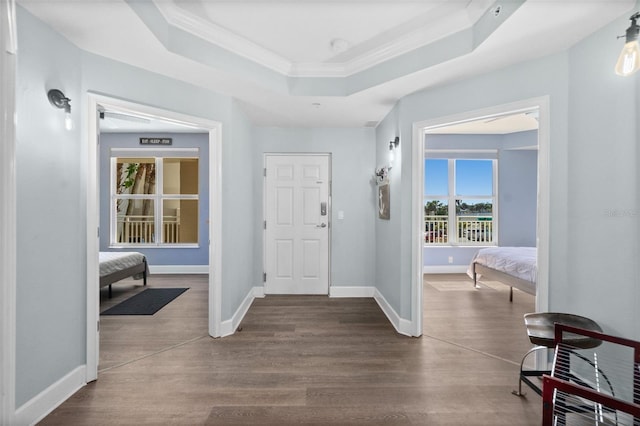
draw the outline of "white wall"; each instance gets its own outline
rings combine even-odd
[[[373,248],[375,239],[374,219],[377,207],[374,186],[371,182],[374,172],[374,130],[370,128],[346,128],[324,129],[302,128],[261,128],[254,129],[254,142],[256,147],[254,170],[261,170],[264,166],[264,153],[332,153],[332,158],[331,265],[331,286],[372,286],[374,282]],[[255,221],[256,232],[255,247],[255,261],[260,267],[259,274],[261,279],[263,252],[262,207],[263,175],[254,175],[254,185],[256,202]],[[344,212],[344,220],[337,219],[339,210]]]

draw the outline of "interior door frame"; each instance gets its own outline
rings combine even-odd
[[[320,153],[306,153],[284,152],[265,152],[263,156],[263,169],[266,170],[267,156],[324,156],[328,158],[328,178],[329,182],[328,193],[328,231],[327,252],[328,260],[328,269],[327,273],[328,287],[328,297],[331,293],[331,288],[332,282],[331,278],[332,266],[331,257],[332,235],[332,155],[330,152]],[[266,220],[267,214],[267,190],[266,173],[263,174],[263,224]],[[263,274],[266,270],[267,262],[267,248],[266,229],[263,229]],[[265,287],[266,282],[263,282],[263,292]]]
[[[208,295],[208,334],[213,337],[221,337],[221,329],[222,236],[222,181],[221,177],[222,131],[222,123],[171,111],[100,94],[89,92],[87,96],[87,156],[88,160],[86,185],[87,225],[87,317],[86,382],[97,380],[99,353],[99,261],[99,200],[100,191],[99,182],[99,127],[98,108],[103,107],[109,110],[168,121],[200,128],[209,132],[209,160],[210,165],[209,182],[209,272]]]
[[[548,311],[549,302],[549,255],[550,187],[549,173],[550,133],[550,120],[549,95],[452,115],[413,123],[412,154],[412,257],[413,261],[412,276],[412,299],[411,332],[413,336],[422,336],[423,324],[423,248],[421,233],[417,231],[423,229],[424,159],[424,134],[426,129],[499,116],[536,109],[539,113],[538,122],[538,152],[537,227],[536,231],[538,263],[536,302],[536,312]]]
[[[12,424],[15,416],[16,364],[16,247],[17,242],[16,227],[17,220],[16,207],[16,172],[15,168],[16,158],[16,124],[15,120],[16,110],[15,102],[17,47],[17,26],[14,0],[0,1],[0,42],[2,59],[0,63],[1,68],[0,95],[0,171],[0,233],[2,237],[0,244],[0,416],[0,424]]]

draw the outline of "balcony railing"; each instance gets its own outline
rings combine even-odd
[[[118,232],[117,239],[117,243],[137,243],[141,244],[148,243],[155,243],[155,225],[153,216],[143,215],[130,215],[126,216],[118,216],[117,221],[117,226]],[[180,220],[179,216],[163,216],[163,235],[164,239],[163,243],[178,243],[180,236]]]
[[[456,233],[456,242],[467,244],[493,244],[494,240],[494,233],[492,216],[485,215],[483,216],[457,216],[455,225]],[[424,240],[425,244],[445,244],[455,242],[450,240],[448,216],[442,215],[425,215],[425,223]]]

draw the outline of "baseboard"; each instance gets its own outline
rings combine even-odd
[[[149,271],[151,275],[156,274],[209,274],[209,265],[149,265]]]
[[[231,319],[221,322],[220,329],[220,337],[225,337],[235,333],[244,317],[249,309],[253,301],[257,297],[264,297],[264,287],[252,287],[247,295],[234,314]],[[262,294],[262,296],[256,295],[257,294]]]
[[[14,419],[15,425],[33,425],[40,421],[81,388],[86,385],[85,381],[86,375],[86,367],[82,365],[73,370],[16,410]]]
[[[253,288],[253,296],[256,298],[263,298],[265,297],[264,286],[256,286],[254,287]]]
[[[331,286],[329,289],[329,297],[342,298],[369,298],[374,297],[375,291],[375,287],[367,286]]]
[[[469,265],[435,265],[433,266],[423,266],[423,274],[449,274],[466,273]]]
[[[412,331],[412,322],[400,317],[386,300],[382,294],[376,289],[375,291],[374,298],[391,323],[399,334],[409,336],[413,336]]]

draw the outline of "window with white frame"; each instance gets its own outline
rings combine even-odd
[[[430,158],[425,159],[424,193],[424,245],[497,245],[497,217],[495,213],[497,204],[497,159]]]
[[[198,178],[199,160],[197,156],[129,157],[123,155],[111,157],[111,226],[110,239],[111,246],[165,246],[178,247],[183,246],[192,247],[198,245],[199,178]]]

